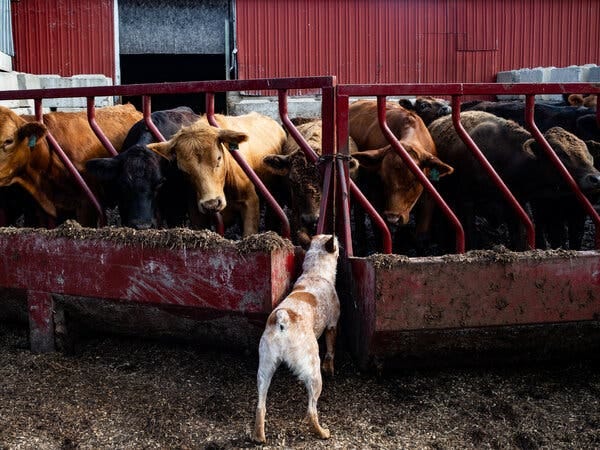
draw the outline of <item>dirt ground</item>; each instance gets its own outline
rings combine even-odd
[[[107,448],[130,449],[211,449],[254,448],[250,435],[256,399],[257,354],[239,354],[204,348],[199,344],[110,336],[89,336],[78,342],[73,354],[33,354],[28,350],[26,326],[0,322],[0,449],[94,449]],[[600,374],[597,358],[540,365],[518,365],[481,368],[408,369],[381,375],[360,372],[342,347],[336,356],[336,377],[325,381],[319,407],[321,422],[331,430],[332,438],[322,442],[310,434],[302,422],[306,401],[305,390],[285,368],[278,370],[270,390],[267,406],[267,448],[479,449],[600,448]]]

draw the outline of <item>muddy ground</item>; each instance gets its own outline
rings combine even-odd
[[[204,348],[201,344],[100,335],[81,337],[72,354],[32,354],[28,348],[26,326],[0,322],[0,449],[93,449],[108,448],[131,449],[223,449],[256,447],[249,439],[256,398],[255,382],[257,359],[255,352],[240,353]],[[591,357],[540,364],[493,365],[483,368],[406,369],[383,374],[361,373],[341,344],[336,358],[337,372],[334,379],[326,379],[319,406],[322,423],[330,428],[333,437],[326,442],[312,436],[302,421],[306,400],[303,388],[286,369],[280,369],[274,378],[267,404],[267,448],[342,448],[475,449],[600,448],[600,367],[597,359]]]

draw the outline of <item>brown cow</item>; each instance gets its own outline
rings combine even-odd
[[[311,237],[316,231],[316,227],[320,214],[320,207],[322,192],[322,179],[320,171],[317,165],[310,162],[294,138],[289,134],[283,148],[283,155],[267,155],[263,161],[274,174],[284,177],[287,192],[291,206],[291,215],[290,220],[292,230],[296,232],[293,237],[298,242]],[[308,144],[318,155],[322,155],[322,121],[317,118],[310,121],[304,121],[296,127]],[[350,176],[352,177],[359,164],[353,157],[349,162]],[[349,144],[349,152],[354,154],[357,150],[356,145],[351,138]]]
[[[239,151],[248,164],[267,185],[271,183],[273,175],[265,166],[262,159],[269,154],[280,154],[285,140],[285,133],[282,127],[271,118],[254,112],[243,116],[231,116],[215,115],[215,119],[220,128],[209,126],[206,116],[189,126],[183,128],[167,142],[149,144],[148,148],[170,159],[175,158],[179,169],[186,173],[196,192],[197,203],[199,211],[204,214],[223,212],[225,221],[231,221],[233,213],[239,213],[242,219],[243,237],[258,232],[260,211],[259,198],[253,184],[229,153],[233,146],[239,146]]]
[[[87,225],[91,225],[95,223],[90,215],[92,206],[55,152],[51,150],[45,137],[48,131],[52,134],[77,169],[82,172],[88,159],[109,156],[108,152],[93,132],[87,120],[87,112],[51,112],[43,116],[44,124],[35,121],[35,117],[18,115],[8,108],[0,107],[0,186],[18,185],[27,191],[48,215],[54,218],[60,215],[75,212],[78,220]],[[96,109],[96,121],[114,147],[120,149],[124,139],[132,125],[143,117],[131,104]]]
[[[349,134],[357,144],[360,151],[352,155],[360,162],[359,184],[371,202],[390,225],[407,225],[410,213],[423,191],[423,187],[395,150],[390,145],[380,129],[377,116],[377,101],[361,100],[349,105]],[[408,111],[396,103],[386,102],[386,117],[389,128],[425,175],[435,180],[451,173],[453,169],[438,158],[434,143],[422,119],[414,111]],[[417,240],[425,239],[429,229],[434,202],[427,195],[422,201],[422,211],[419,215],[416,226]]]

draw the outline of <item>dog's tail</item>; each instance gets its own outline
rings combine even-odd
[[[277,327],[280,331],[284,331],[288,329],[290,324],[290,316],[287,310],[282,308],[283,309],[278,309],[275,313],[275,322]]]

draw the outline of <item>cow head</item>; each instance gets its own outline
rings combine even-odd
[[[197,203],[199,211],[205,214],[221,212],[227,205],[224,189],[226,183],[226,179],[230,174],[228,169],[231,157],[225,148],[245,141],[249,138],[245,133],[226,129],[220,129],[199,121],[189,126],[183,128],[167,142],[149,144],[148,148],[169,159],[176,160],[178,168],[185,173],[196,191]]]
[[[582,192],[589,194],[600,192],[600,173],[594,166],[594,159],[590,152],[586,143],[571,133],[560,127],[552,127],[544,133],[544,137],[555,152],[565,167],[574,178]],[[530,139],[524,143],[525,147],[536,154],[542,160],[543,150],[539,144],[534,139]],[[549,175],[546,179],[553,179]],[[547,170],[554,170],[552,167]],[[563,186],[568,193],[566,186]],[[543,156],[544,160],[548,160]]]
[[[86,170],[100,181],[104,183],[116,198],[122,223],[122,225],[138,229],[148,229],[157,226],[156,213],[156,197],[165,177],[165,171],[168,161],[141,145],[136,145],[112,158],[95,158],[86,162]]]
[[[42,145],[41,139],[47,134],[47,128],[42,123],[36,122],[27,122],[12,111],[6,108],[0,107],[0,186],[6,186],[12,184],[16,181],[15,177],[29,164],[31,157],[31,153],[37,146]]]
[[[351,155],[360,162],[360,167],[367,171],[376,173],[381,180],[385,194],[383,213],[385,220],[391,225],[404,225],[408,223],[410,212],[423,191],[423,187],[396,151],[390,145],[377,149],[358,152]],[[420,150],[416,147],[406,143],[401,144],[416,164],[428,178],[435,180],[453,172],[453,168],[442,161],[431,153]]]
[[[426,126],[438,118],[452,113],[452,109],[448,100],[426,96],[423,97],[418,97],[413,101],[406,99],[400,99],[399,104],[406,109],[415,111],[422,119]]]

